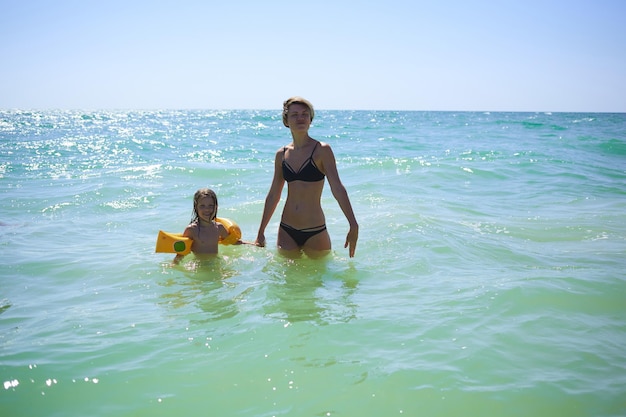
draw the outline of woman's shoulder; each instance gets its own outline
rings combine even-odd
[[[327,142],[318,141],[318,144],[316,144],[316,152],[319,151],[319,156],[324,156],[333,157],[334,155],[330,144],[326,143]]]
[[[284,145],[280,147],[276,150],[275,155],[278,156],[283,155],[285,151],[291,147],[292,149],[293,147],[293,143],[285,145]]]

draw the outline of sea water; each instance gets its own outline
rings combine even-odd
[[[170,254],[154,253],[157,231],[182,232],[191,218],[193,193],[208,186],[219,195],[219,215],[237,221],[245,239],[254,241],[272,176],[275,152],[290,141],[289,130],[282,126],[280,111],[29,111],[0,111],[0,407],[1,416],[390,416],[625,416],[626,412],[626,114],[347,111],[318,111],[309,134],[331,145],[361,229],[355,258],[350,258],[344,246],[348,223],[326,184],[322,202],[334,249],[326,259],[286,259],[274,247],[284,196],[267,229],[268,247],[221,246],[217,259],[200,262],[191,255],[175,267]]]

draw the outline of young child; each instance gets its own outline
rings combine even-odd
[[[191,249],[195,255],[213,255],[218,253],[218,242],[228,237],[229,233],[225,226],[215,220],[217,215],[218,203],[216,193],[212,190],[207,188],[203,188],[196,191],[194,198],[192,217],[189,224],[185,229],[183,235],[192,239],[193,241]],[[185,255],[176,255],[173,261],[176,265]],[[240,244],[245,243],[239,240],[234,244]]]

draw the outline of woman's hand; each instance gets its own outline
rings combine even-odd
[[[348,248],[349,246],[349,255],[350,257],[354,257],[357,242],[358,238],[358,225],[354,225],[356,226],[351,226],[346,238],[345,245],[344,243],[344,248]]]
[[[254,243],[255,246],[261,247],[265,247],[266,241],[264,234],[265,233],[259,233]]]

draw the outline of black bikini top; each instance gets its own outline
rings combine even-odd
[[[310,156],[303,164],[296,173],[289,164],[285,160],[286,146],[283,150],[282,170],[284,179],[288,182],[296,181],[315,182],[323,180],[325,176],[317,167],[313,159],[313,154],[320,142],[317,142]]]

